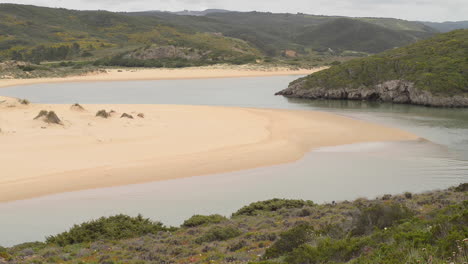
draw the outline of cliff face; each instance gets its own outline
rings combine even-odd
[[[435,95],[428,91],[424,91],[416,88],[413,82],[402,80],[395,80],[387,81],[371,87],[347,88],[329,89],[318,87],[306,88],[306,79],[303,78],[290,84],[288,88],[275,94],[293,98],[316,99],[358,100],[376,101],[396,103],[421,105],[439,107],[468,107],[468,95],[445,96]]]

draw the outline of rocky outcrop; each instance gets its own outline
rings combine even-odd
[[[288,88],[275,94],[293,98],[318,99],[356,100],[379,101],[406,104],[410,104],[440,107],[468,107],[468,95],[445,96],[435,95],[427,91],[416,88],[412,82],[401,80],[395,80],[387,81],[372,87],[363,86],[356,89],[347,88],[333,89],[329,89],[321,87],[306,88],[306,79],[304,78],[290,84]]]

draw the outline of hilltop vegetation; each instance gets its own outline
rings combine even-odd
[[[293,50],[302,56],[311,55],[325,51],[328,52],[328,48],[334,49],[335,55],[347,51],[359,51],[371,53],[380,52],[386,49],[410,43],[416,40],[430,36],[435,33],[435,30],[421,23],[387,18],[348,18],[328,16],[319,16],[303,14],[278,14],[259,12],[230,12],[208,13],[203,16],[181,16],[170,13],[156,12],[128,13],[133,16],[141,16],[156,17],[175,25],[188,28],[194,31],[209,32],[219,32],[227,36],[243,39],[263,51],[265,55],[272,57],[281,56],[285,50]],[[356,46],[355,39],[350,40],[344,36],[348,31],[359,32],[359,37],[364,38],[363,42],[372,42],[376,36],[374,45],[365,44]]]
[[[231,12],[223,10],[210,10],[193,15],[189,12],[182,15],[165,12],[116,13],[104,11],[82,11],[11,4],[0,4],[0,60],[26,61],[35,64],[47,64],[51,62],[72,61],[82,67],[118,66],[139,67],[182,67],[208,65],[222,63],[237,64],[260,63],[298,67],[311,67],[329,64],[335,61],[343,61],[407,44],[434,34],[435,30],[421,23],[388,18],[352,18],[317,16],[301,14],[278,14],[255,12]]]
[[[115,56],[122,56],[139,48],[155,45],[162,47],[174,47],[201,50],[206,56],[197,58],[198,64],[228,63],[237,59],[250,62],[260,55],[260,52],[243,41],[207,33],[189,32],[185,29],[167,25],[161,20],[155,17],[129,16],[122,14],[103,11],[80,11],[11,4],[0,4],[0,58],[30,61],[36,63],[44,61],[77,60],[93,60],[97,58],[111,58]],[[170,58],[176,60],[183,59],[179,56],[165,55]]]
[[[468,30],[458,30],[447,33],[400,48],[387,51],[380,54],[365,58],[352,60],[332,67],[328,69],[311,75],[291,83],[289,88],[279,93],[288,96],[316,99],[318,98],[387,101],[401,103],[409,103],[440,106],[468,106]]]
[[[454,188],[420,194],[385,195],[374,200],[358,199],[352,202],[348,201],[318,205],[310,201],[276,199],[252,204],[240,209],[229,218],[217,215],[207,216],[198,215],[189,219],[179,228],[167,228],[158,223],[140,217],[117,216],[101,219],[75,226],[68,231],[48,238],[46,243],[28,243],[9,248],[0,248],[0,263],[190,263],[253,263],[260,264],[285,263],[292,264],[315,263],[402,263],[463,264],[468,260],[468,204],[466,200],[468,188],[466,183]]]

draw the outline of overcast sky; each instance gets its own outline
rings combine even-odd
[[[62,7],[75,9],[123,11],[164,10],[169,11],[192,10],[202,10],[210,8],[216,8],[240,11],[259,11],[282,12],[296,13],[298,12],[321,15],[366,16],[375,17],[393,17],[411,20],[438,21],[451,21],[468,20],[468,0],[31,0],[17,1],[13,0],[5,1],[0,1],[0,3],[9,3],[30,4],[42,6],[57,7]]]

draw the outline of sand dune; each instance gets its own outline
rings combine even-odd
[[[61,78],[3,79],[0,79],[0,88],[21,85],[26,85],[44,83],[82,82],[111,81],[151,80],[195,79],[217,78],[240,77],[255,77],[270,76],[293,75],[307,75],[321,70],[328,67],[322,67],[311,69],[301,69],[293,70],[285,68],[268,68],[239,66],[213,66],[173,69],[167,69],[163,68],[159,69],[109,69],[102,72],[89,74],[82,76],[73,76]]]
[[[16,99],[0,97],[0,162],[1,166],[0,181],[0,202],[36,197],[49,194],[86,189],[130,184],[233,171],[295,161],[313,148],[361,142],[407,140],[414,140],[417,136],[395,129],[325,113],[316,112],[223,107],[168,105],[83,105],[84,111],[65,105],[20,105]],[[40,110],[54,111],[62,121],[62,125],[48,124],[40,120],[33,120]],[[101,109],[117,111],[108,119],[95,117],[95,113]],[[123,112],[133,115],[134,119],[119,118]],[[137,117],[137,113],[144,113],[144,118]]]

